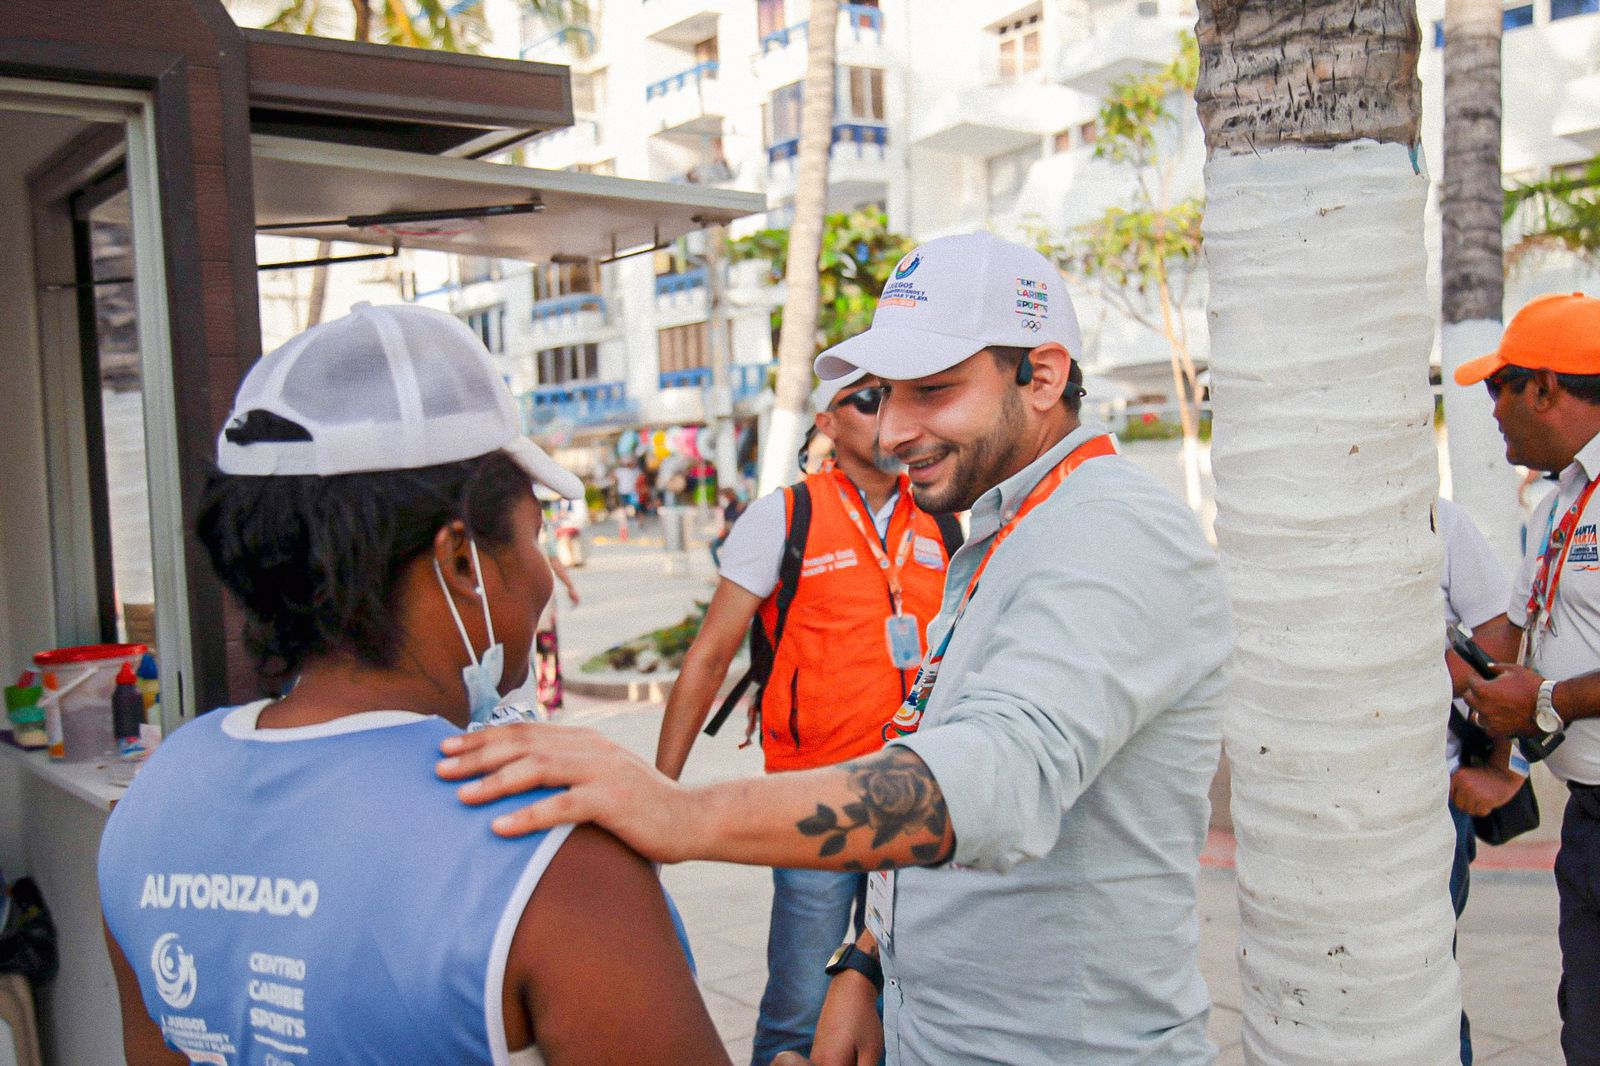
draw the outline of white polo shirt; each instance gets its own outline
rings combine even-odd
[[[1552,626],[1539,636],[1533,668],[1545,677],[1560,681],[1600,669],[1600,536],[1600,506],[1592,497],[1575,528],[1573,543],[1562,570],[1551,615]],[[1589,481],[1600,473],[1600,434],[1588,442],[1558,477],[1556,489],[1535,508],[1530,522],[1528,551],[1514,585],[1508,611],[1509,620],[1520,626],[1527,625],[1527,597],[1550,530],[1559,523]],[[1570,724],[1564,741],[1546,760],[1546,765],[1560,779],[1589,785],[1600,784],[1600,719],[1590,718]]]

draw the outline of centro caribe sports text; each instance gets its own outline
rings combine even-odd
[[[311,918],[319,900],[319,890],[316,881],[242,874],[172,873],[147,875],[140,898],[139,908],[217,909],[247,913],[264,913],[275,916]]]

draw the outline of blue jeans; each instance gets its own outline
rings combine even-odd
[[[768,946],[768,980],[760,1005],[752,1058],[752,1066],[767,1066],[776,1055],[788,1049],[808,1055],[829,982],[823,970],[828,959],[852,930],[859,936],[863,921],[866,875],[802,869],[773,868],[774,891]]]
[[[1470,864],[1476,854],[1476,838],[1471,816],[1451,804],[1449,808],[1456,830],[1456,844],[1450,882],[1450,894],[1455,914],[1458,920],[1463,912],[1467,901],[1470,877]],[[1468,1018],[1463,1009],[1460,1026],[1461,1060],[1463,1066],[1472,1066],[1473,1059]]]

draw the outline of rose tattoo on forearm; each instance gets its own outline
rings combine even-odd
[[[819,857],[828,857],[842,852],[851,833],[864,829],[871,830],[871,848],[880,849],[904,837],[932,837],[911,845],[911,855],[918,864],[931,865],[944,861],[943,841],[948,819],[946,806],[934,777],[919,757],[904,747],[892,747],[877,756],[840,765],[849,775],[849,785],[858,798],[839,809],[819,802],[814,813],[795,824],[805,836],[821,837]],[[843,868],[857,872],[866,868],[865,864],[851,860]],[[897,864],[886,859],[876,867],[884,870]]]

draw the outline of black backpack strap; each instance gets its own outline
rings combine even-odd
[[[811,516],[811,500],[808,485],[803,481],[788,489],[791,499],[787,530],[779,570],[774,631],[769,639],[759,617],[753,621],[750,636],[750,667],[736,684],[703,730],[708,735],[716,735],[743,695],[754,684],[756,691],[753,697],[758,702],[772,669],[777,645],[781,640],[789,610],[798,589]]]
[[[946,513],[932,515],[939,530],[945,551],[947,559],[954,555],[964,542],[965,536],[959,520],[954,514]]]

